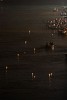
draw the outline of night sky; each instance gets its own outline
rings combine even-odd
[[[42,5],[49,4],[66,4],[67,2],[67,0],[3,0],[5,3],[10,4],[24,4],[22,5],[26,4],[24,5],[30,5],[34,4],[35,5],[39,5],[44,4]]]

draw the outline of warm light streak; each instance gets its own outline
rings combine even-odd
[[[27,41],[25,41],[25,44],[27,44]]]
[[[34,55],[36,50],[34,47]]]
[[[49,72],[49,77],[50,79],[50,75],[51,75]]]
[[[32,79],[33,77],[33,72],[32,74]]]
[[[8,69],[7,65],[6,67],[6,71]]]
[[[29,36],[30,34],[30,29],[29,31]]]
[[[53,74],[54,73],[49,73],[49,78],[51,78]]]
[[[54,73],[49,74],[52,76],[53,74]]]

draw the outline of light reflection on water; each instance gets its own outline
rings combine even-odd
[[[13,28],[17,30],[21,29],[22,29],[21,25],[23,28],[23,30],[27,32],[14,32],[16,33],[10,32],[12,33],[8,32],[0,33],[0,72],[0,95],[1,97],[6,99],[7,97],[12,99],[13,97],[17,99],[20,98],[24,100],[26,99],[27,100],[30,98],[32,99],[30,100],[43,100],[43,98],[47,100],[64,100],[63,97],[66,96],[67,85],[67,64],[65,61],[65,55],[61,53],[60,55],[58,54],[54,54],[54,52],[46,52],[44,48],[45,47],[41,48],[41,46],[45,44],[46,41],[51,39],[51,34],[49,37],[49,33],[47,29],[47,33],[44,29],[43,32],[45,32],[45,34],[43,33],[37,33],[40,31],[41,32],[42,24],[44,25],[46,24],[40,23],[43,19],[41,19],[42,15],[38,16],[38,18],[35,17],[37,16],[34,16],[34,21],[32,18],[33,15],[35,15],[34,12],[31,17],[31,23],[29,23],[30,19],[30,18],[29,14],[33,13],[29,9],[25,8],[25,14],[22,8],[20,11],[19,9],[20,13],[16,11],[16,7],[13,11],[13,9],[14,8],[8,7],[6,11],[5,20],[3,16],[2,20],[1,20],[3,25],[2,28],[2,29],[6,27],[6,32],[8,28],[10,30],[12,25],[13,25],[12,30]],[[56,47],[61,49],[55,51],[56,53],[62,49],[63,47],[63,53],[65,49],[64,49],[67,44],[67,42],[66,38],[62,40],[62,38],[58,38],[57,34],[55,34],[54,41],[54,43],[55,41],[57,46],[58,42],[60,45],[62,42],[63,46]],[[31,24],[32,29],[30,35],[30,30],[28,33],[29,28],[27,27],[30,27],[25,25]],[[32,30],[38,28],[38,32],[33,34]],[[21,14],[22,11],[22,15],[23,19],[20,15],[16,16],[17,13]],[[44,14],[42,13],[39,10],[38,14]],[[28,15],[27,17],[23,16],[23,14]],[[18,23],[16,27],[17,20],[18,17]],[[20,22],[21,20],[21,18],[23,23],[22,24]],[[16,23],[14,23],[14,19],[15,18]],[[5,14],[5,10],[4,10],[3,14]],[[17,29],[17,27],[20,25],[20,27]],[[43,9],[44,11],[44,8],[40,9],[42,10]],[[7,12],[9,13],[7,16]],[[39,18],[40,18],[39,22],[38,19]],[[8,21],[9,19],[9,23],[7,23]],[[38,24],[36,23],[38,20]],[[13,12],[11,13],[12,10]],[[29,13],[27,12],[29,11]],[[9,8],[11,9],[8,9]],[[32,10],[34,11],[33,9]],[[44,16],[43,17],[44,19]],[[11,19],[13,20],[10,20]],[[14,26],[15,25],[15,28]],[[36,27],[33,27],[34,26]],[[39,49],[40,48],[42,49]]]
[[[56,100],[60,98],[63,98],[64,94],[66,96],[64,93],[67,87],[66,88],[67,79],[66,81],[67,75],[67,70],[66,65],[67,67],[65,60],[65,55],[63,54],[57,54],[50,52],[50,54],[45,52],[45,51],[43,52],[39,51],[41,52],[36,51],[36,53],[32,52],[36,50],[35,48],[32,48],[30,55],[29,52],[25,54],[22,52],[21,51],[17,52],[12,51],[8,52],[6,52],[3,54],[1,54],[2,57],[0,65],[0,84],[1,96],[7,97],[6,98],[10,96],[15,98],[19,97],[21,98],[25,98],[27,96],[29,98],[33,98],[33,100],[36,98],[41,100],[41,98],[47,98],[45,99],[50,100],[50,98],[54,98],[52,99]],[[28,48],[24,51],[31,49],[27,47]],[[42,53],[44,54],[41,54]],[[14,94],[15,93],[17,94]]]
[[[64,94],[66,87],[67,79],[65,78],[67,78],[66,74],[67,76],[67,71],[65,70],[67,70],[65,62],[65,56],[62,60],[61,57],[63,57],[63,55],[59,57],[57,56],[52,56],[49,58],[46,56],[42,57],[44,56],[37,57],[39,56],[35,56],[29,57],[31,56],[25,56],[27,57],[24,56],[22,60],[20,59],[19,58],[19,63],[12,64],[13,59],[11,62],[10,62],[8,58],[7,58],[9,65],[7,65],[7,69],[4,68],[6,67],[1,66],[2,68],[0,71],[0,90],[2,91],[2,95],[4,95],[3,92],[7,93],[6,96],[6,97],[10,95],[12,95],[16,97],[20,95],[21,99],[23,97],[27,95],[29,98],[30,96],[34,96],[34,98],[38,98],[41,99],[41,97],[47,98],[49,99],[47,100],[51,100],[49,98],[54,98],[54,100],[57,100],[57,98],[61,98],[66,94]],[[17,95],[13,95],[13,94],[15,91],[16,90]],[[58,58],[60,59],[55,61],[56,58]],[[24,96],[23,96],[20,94],[24,94]],[[17,62],[16,58],[14,61],[16,60],[16,62]],[[9,91],[9,93],[6,92]],[[50,60],[52,61],[47,61]],[[50,76],[49,74],[50,72]],[[31,93],[32,91],[32,95]],[[30,94],[28,95],[26,94]],[[26,62],[28,63],[25,63]],[[59,97],[56,97],[57,96]]]

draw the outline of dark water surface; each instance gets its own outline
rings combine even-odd
[[[67,37],[58,37],[58,34],[56,33],[54,34],[53,41],[54,41],[56,45],[55,47],[55,51],[46,52],[44,48],[46,41],[48,41],[52,40],[51,33],[54,31],[49,31],[46,27],[46,22],[49,18],[60,17],[59,12],[55,13],[52,12],[54,7],[55,6],[5,6],[1,6],[0,9],[0,33],[0,100],[13,100],[11,99],[20,100],[44,100],[66,100],[67,96],[66,97],[67,91],[67,66],[66,59],[64,53],[66,53],[67,49]],[[53,76],[49,77],[49,75],[51,72]],[[31,30],[31,34],[28,33],[29,30]],[[34,52],[34,48],[36,48],[35,54]],[[61,7],[58,6],[59,10],[60,10]],[[25,42],[25,41],[27,41],[26,45]]]

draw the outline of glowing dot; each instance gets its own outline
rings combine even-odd
[[[30,34],[30,29],[29,31],[29,36]]]
[[[53,34],[52,35],[53,37]]]
[[[54,73],[49,74],[52,76],[53,74]]]
[[[49,78],[50,76],[52,74],[49,74]]]
[[[19,57],[19,54],[16,55]]]
[[[54,45],[52,45],[52,50],[54,50]]]
[[[34,47],[34,52],[35,54],[35,50],[36,50]]]
[[[34,52],[36,50],[34,47]]]
[[[25,44],[27,44],[27,41],[25,41]]]
[[[34,80],[35,78],[37,76],[34,76]]]
[[[7,65],[6,67],[6,71],[8,69]]]
[[[32,79],[33,77],[33,72],[32,74]]]

